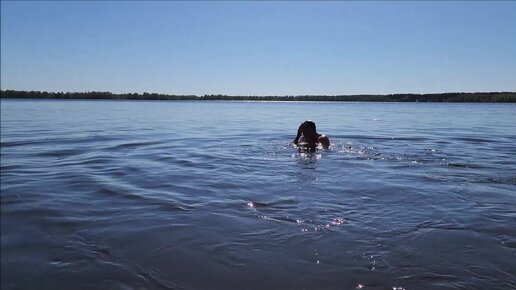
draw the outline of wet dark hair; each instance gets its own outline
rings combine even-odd
[[[317,131],[316,128],[316,126],[314,122],[309,120],[308,120],[304,122],[303,125],[304,127],[312,129],[313,131]]]

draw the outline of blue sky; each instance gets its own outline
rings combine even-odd
[[[367,94],[496,91],[516,91],[516,2],[283,2],[173,2],[101,1],[11,2],[1,1],[1,89],[73,91],[151,92],[177,94],[281,95],[315,94]]]

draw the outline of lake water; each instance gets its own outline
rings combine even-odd
[[[105,101],[1,100],[1,289],[385,289],[516,289],[516,105],[510,104],[343,103]],[[299,153],[290,145],[298,126],[305,119],[315,120],[319,132],[327,134],[333,144],[330,149],[307,155]]]

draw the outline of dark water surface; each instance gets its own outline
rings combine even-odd
[[[98,101],[73,101],[1,100],[1,289],[356,289],[516,289],[516,106],[509,104],[287,103]],[[298,154],[289,144],[304,119],[314,119],[320,131],[330,136],[333,148],[311,155]]]

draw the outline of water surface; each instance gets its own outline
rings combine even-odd
[[[356,289],[516,289],[516,106],[508,104],[333,103],[111,101],[1,100],[1,289]],[[330,136],[333,146],[315,154],[301,154],[289,145],[300,123],[306,119],[316,120],[319,131]]]

